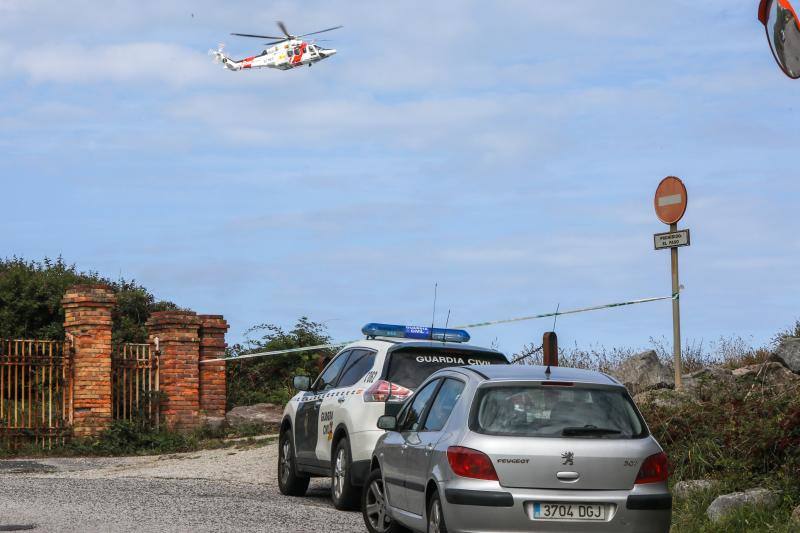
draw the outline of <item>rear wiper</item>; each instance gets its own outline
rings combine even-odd
[[[562,429],[562,436],[596,435],[602,435],[621,434],[620,430],[605,428],[601,428],[591,425],[587,425],[582,427],[567,427]]]

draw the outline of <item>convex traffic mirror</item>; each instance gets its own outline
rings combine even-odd
[[[793,79],[800,78],[800,22],[790,0],[760,0],[758,18],[765,26],[767,38],[775,60],[786,75]]]

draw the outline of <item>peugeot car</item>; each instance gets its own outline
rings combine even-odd
[[[666,454],[650,433],[642,417],[624,386],[605,374],[571,368],[511,365],[446,368],[433,373],[407,401],[397,416],[383,415],[377,425],[388,432],[378,440],[362,495],[362,511],[367,528],[373,533],[385,533],[403,527],[430,532],[456,531],[463,532],[559,531],[669,532],[672,501],[667,485],[668,469]]]

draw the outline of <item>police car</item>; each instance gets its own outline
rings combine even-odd
[[[279,488],[283,494],[301,496],[305,494],[311,477],[331,477],[332,499],[337,509],[353,509],[359,504],[360,488],[369,473],[371,456],[377,441],[384,431],[377,428],[377,420],[381,415],[398,413],[402,404],[429,375],[444,367],[470,365],[509,364],[502,352],[469,345],[469,334],[464,330],[390,325],[370,323],[361,330],[367,339],[347,345],[333,358],[312,384],[309,376],[295,376],[293,384],[300,392],[289,401],[284,411],[280,434],[278,474]]]

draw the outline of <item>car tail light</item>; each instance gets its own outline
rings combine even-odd
[[[414,392],[409,389],[385,380],[378,380],[364,392],[363,397],[365,402],[402,402]]]
[[[635,484],[642,484],[667,481],[669,475],[668,468],[668,459],[665,453],[661,452],[650,456],[644,461],[637,475]]]
[[[457,446],[450,446],[447,451],[448,461],[453,472],[457,475],[463,477],[497,481],[498,477],[491,460],[487,455],[480,451],[469,448]]]

